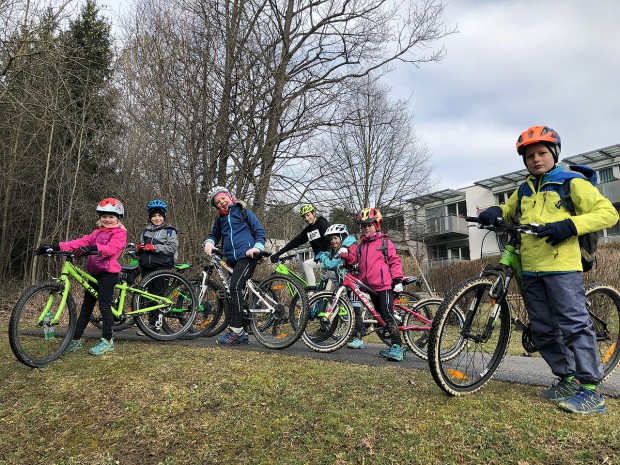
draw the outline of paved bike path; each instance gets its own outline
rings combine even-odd
[[[388,363],[377,353],[386,346],[378,344],[367,344],[365,349],[357,350],[344,348],[332,353],[324,354],[313,351],[308,348],[300,341],[285,350],[270,350],[260,344],[250,335],[250,344],[243,346],[225,346],[217,345],[214,338],[200,338],[192,340],[178,340],[166,342],[155,341],[145,336],[137,336],[135,327],[113,334],[116,341],[128,340],[162,344],[178,344],[197,347],[212,347],[221,350],[245,350],[283,355],[368,365],[384,365]],[[527,385],[548,386],[556,380],[545,362],[539,357],[506,356],[494,378],[496,380]],[[603,392],[610,397],[620,398],[620,367],[617,373],[613,374],[603,385]],[[428,364],[409,352],[407,357],[403,362],[393,365],[401,368],[407,368],[429,371]],[[85,336],[97,338],[101,335],[98,331],[87,330]]]

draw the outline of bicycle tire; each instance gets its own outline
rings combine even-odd
[[[223,289],[211,280],[205,281],[206,287],[204,294],[202,296],[202,278],[190,280],[196,293],[199,302],[199,305],[194,323],[189,329],[181,338],[184,339],[193,339],[207,335],[218,323],[223,313],[223,308],[226,304],[225,299],[220,298],[218,293]]]
[[[603,283],[597,282],[589,284],[586,288],[586,307],[591,317],[593,328],[596,335],[599,352],[604,374],[603,380],[607,379],[614,371],[617,367],[620,360],[620,348],[618,343],[620,342],[620,293],[613,287]]]
[[[324,316],[324,312],[332,303],[335,297],[333,293],[329,291],[317,292],[309,298],[310,316],[306,328],[302,336],[303,343],[309,348],[314,351],[324,353],[334,352],[347,344],[352,337],[355,327],[355,319],[354,310],[350,301],[346,296],[341,295],[337,304],[340,309],[334,319],[330,323]]]
[[[118,317],[114,316],[113,332],[118,332],[129,328],[135,325],[134,319],[130,316],[126,316],[125,311]],[[96,305],[90,317],[90,323],[98,329],[103,330],[102,317],[100,313],[98,305]],[[115,288],[113,296],[113,301],[112,306],[117,307],[118,305],[119,295],[120,291]],[[131,311],[131,303],[128,298],[129,294],[127,292],[124,304],[128,311]]]
[[[177,339],[184,335],[194,323],[198,306],[198,301],[192,284],[180,273],[170,270],[156,270],[144,276],[140,282],[139,289],[148,290],[151,286],[161,290],[162,295],[172,300],[173,304],[162,309],[137,314],[133,316],[136,323],[143,333],[155,340],[166,341]],[[132,306],[133,311],[140,311],[141,307],[146,308],[156,303],[150,299],[145,297],[138,293],[133,293]]]
[[[50,338],[45,337],[44,327],[37,324],[39,318],[47,303],[52,299],[50,312],[55,315],[61,302],[64,285],[54,282],[46,282],[37,284],[29,288],[21,295],[12,311],[9,323],[9,341],[12,352],[20,362],[30,367],[39,368],[44,366],[61,357],[71,340],[77,323],[77,315],[75,303],[71,295],[67,296],[66,305],[59,319],[58,325],[53,326],[54,336]]]
[[[267,348],[280,350],[292,345],[303,335],[308,319],[308,298],[302,287],[294,280],[286,276],[271,275],[257,284],[256,288],[258,295],[251,293],[249,301],[248,316],[252,332],[257,341]],[[267,311],[264,300],[274,307],[275,311]]]
[[[430,371],[436,383],[443,391],[452,396],[458,396],[478,391],[492,378],[506,354],[511,334],[511,325],[510,310],[505,299],[501,300],[499,311],[492,325],[492,329],[487,339],[483,339],[483,332],[488,325],[490,316],[495,300],[490,298],[488,292],[493,284],[493,280],[483,277],[476,277],[464,281],[451,291],[438,310],[433,322],[429,336],[428,359]],[[454,309],[465,314],[465,326],[461,328],[454,324]],[[447,355],[458,350],[458,355],[452,358]]]

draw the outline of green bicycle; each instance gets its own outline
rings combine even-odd
[[[77,314],[75,301],[70,292],[72,279],[81,285],[88,292],[97,298],[97,291],[91,286],[97,283],[96,279],[74,264],[72,252],[62,251],[54,251],[50,250],[43,256],[50,257],[58,256],[64,258],[61,276],[52,281],[35,284],[21,295],[12,311],[9,323],[9,342],[12,351],[18,360],[28,366],[35,368],[42,367],[59,358],[70,343],[77,324]],[[143,277],[138,286],[133,287],[125,280],[121,280],[115,287],[119,293],[117,306],[113,306],[111,310],[116,319],[123,315],[127,293],[132,294],[131,311],[125,313],[125,317],[131,317],[144,333],[153,339],[163,341],[173,340],[183,335],[192,325],[196,315],[197,299],[192,285],[177,272],[168,270],[158,270]],[[163,291],[160,296],[148,291],[152,288]],[[131,267],[124,267],[124,272],[120,274],[121,279]]]

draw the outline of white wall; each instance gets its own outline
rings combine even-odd
[[[475,223],[470,223],[469,232],[469,238],[470,256],[472,260],[481,258],[481,254],[494,253],[499,253],[495,233],[479,229],[475,225]],[[472,186],[467,188],[463,189],[466,195],[467,216],[477,216],[476,207],[485,208],[495,204],[495,200],[491,191],[479,186]]]

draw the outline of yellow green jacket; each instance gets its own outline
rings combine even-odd
[[[589,181],[579,174],[564,170],[560,165],[543,175],[535,187],[535,177],[531,175],[527,178],[521,201],[521,217],[518,224],[532,223],[542,225],[570,218],[573,222],[579,235],[602,230],[614,226],[618,220],[618,213],[613,205]],[[546,242],[546,238],[539,238],[534,235],[523,234],[520,248],[523,272],[551,272],[582,271],[581,254],[577,236],[572,237],[555,246]],[[576,217],[572,215],[560,199],[559,188],[567,178],[573,178],[570,187],[570,195],[575,205]],[[500,205],[504,218],[514,218],[518,201],[518,188],[513,193],[504,205]]]

